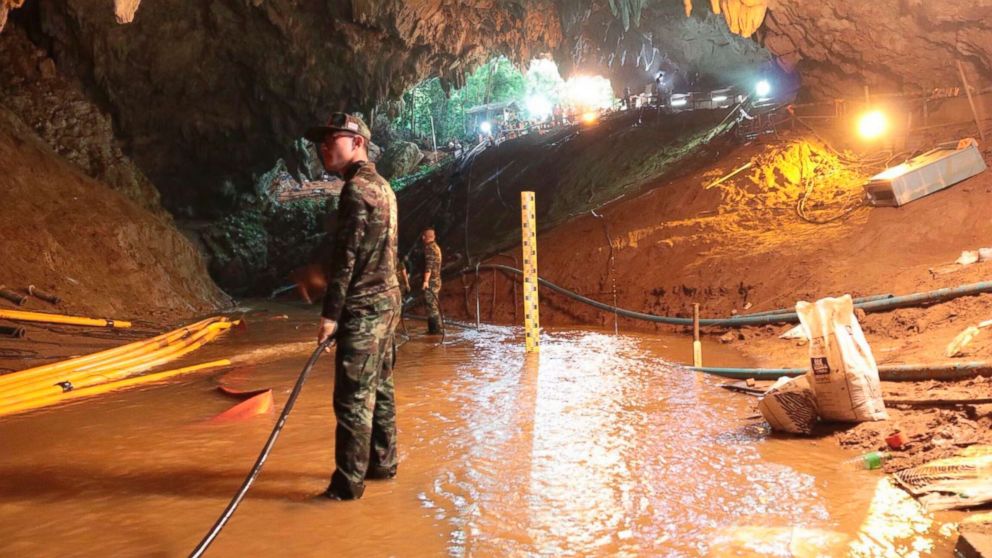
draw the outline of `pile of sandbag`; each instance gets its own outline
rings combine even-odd
[[[801,301],[796,306],[802,328],[809,342],[810,370],[803,377],[779,379],[759,402],[758,409],[774,430],[804,434],[810,433],[818,417],[826,421],[855,422],[886,420],[888,416],[883,402],[876,362],[855,315],[852,298],[848,294],[838,298],[825,298],[812,303]]]

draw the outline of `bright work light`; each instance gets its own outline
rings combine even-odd
[[[771,87],[770,83],[766,80],[761,80],[756,84],[755,91],[759,98],[765,98],[769,96],[771,92]]]
[[[887,119],[884,113],[879,110],[874,110],[864,114],[859,118],[857,127],[859,135],[865,139],[875,139],[882,135],[887,131],[888,125]]]

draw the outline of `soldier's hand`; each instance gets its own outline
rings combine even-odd
[[[429,287],[429,282],[425,281],[422,286],[422,289],[426,291]]]
[[[336,321],[323,318],[321,320],[317,337],[317,341],[318,345],[322,344],[336,332],[337,326]],[[330,345],[325,350],[325,352],[330,352]]]

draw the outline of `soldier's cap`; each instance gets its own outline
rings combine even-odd
[[[329,132],[338,131],[347,132],[361,136],[369,143],[371,140],[371,131],[362,119],[356,116],[341,112],[336,112],[331,114],[326,125],[322,126],[317,126],[309,128],[304,135],[306,139],[317,144],[321,143]]]

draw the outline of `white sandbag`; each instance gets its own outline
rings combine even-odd
[[[805,375],[797,378],[782,377],[762,396],[758,403],[758,408],[763,417],[771,426],[773,430],[799,434],[810,434],[817,420],[818,413],[816,397]]]
[[[882,397],[877,366],[868,343],[854,314],[853,301],[849,294],[839,298],[825,298],[813,303],[802,301],[797,303],[796,310],[809,340],[809,352],[811,368],[807,375],[815,393],[821,418],[830,421],[857,422],[884,420],[888,418]]]

